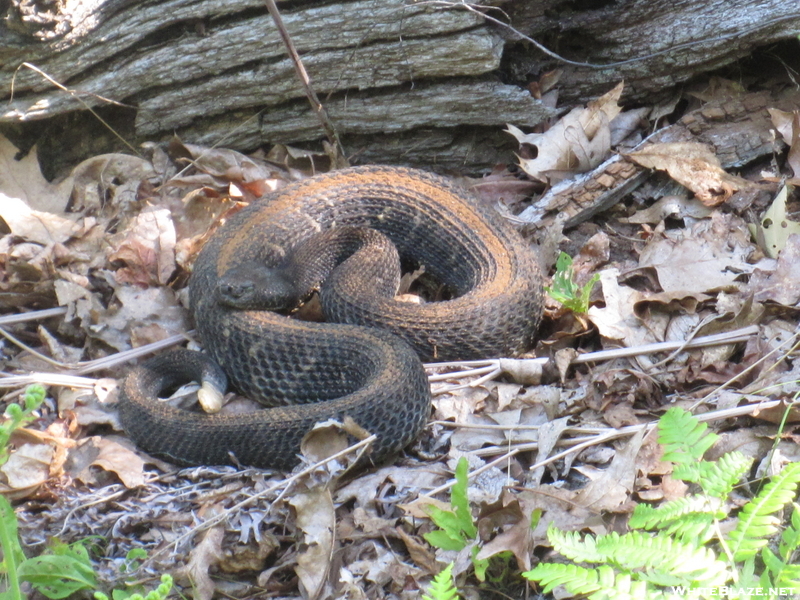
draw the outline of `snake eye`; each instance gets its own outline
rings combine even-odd
[[[247,301],[255,294],[255,284],[251,281],[244,281],[230,282],[220,281],[217,287],[219,298],[222,303],[231,305],[235,307],[241,307],[242,303]]]

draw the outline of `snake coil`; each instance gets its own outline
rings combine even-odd
[[[183,350],[158,356],[131,371],[121,393],[120,417],[125,430],[142,449],[182,464],[239,464],[286,469],[296,464],[301,439],[317,422],[348,417],[378,437],[371,454],[375,462],[404,447],[419,435],[430,413],[430,389],[420,360],[462,360],[518,354],[531,346],[542,313],[542,280],[535,255],[513,228],[446,179],[422,171],[391,167],[357,167],[320,175],[288,186],[239,211],[214,234],[198,256],[190,282],[191,312],[208,355]],[[156,396],[167,388],[190,379],[209,381],[218,389],[226,387],[226,377],[240,393],[273,407],[247,414],[212,415],[182,410],[158,401]],[[451,291],[453,299],[419,305],[395,300],[397,262],[421,266]],[[327,323],[305,322],[256,307],[270,307],[276,296],[301,296],[318,286]],[[263,276],[279,291],[266,294],[271,300],[256,299],[264,291]],[[397,250],[375,251],[389,238]]]

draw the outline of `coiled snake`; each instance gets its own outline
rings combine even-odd
[[[513,355],[531,346],[542,313],[542,281],[534,253],[509,225],[445,179],[422,171],[390,167],[361,167],[341,170],[295,183],[248,206],[223,225],[199,253],[190,282],[191,311],[208,356],[184,350],[157,356],[131,372],[122,386],[120,420],[132,439],[145,450],[183,464],[241,464],[260,467],[289,468],[297,463],[300,440],[317,422],[347,416],[378,437],[371,454],[374,461],[403,448],[418,436],[430,413],[430,390],[420,360],[472,359]],[[178,409],[155,399],[165,389],[192,379],[207,381],[225,391],[225,375],[240,393],[274,407],[247,414],[212,415]],[[421,266],[451,292],[453,299],[418,305],[395,300],[399,262]],[[327,323],[305,322],[267,310],[285,308],[318,287]]]

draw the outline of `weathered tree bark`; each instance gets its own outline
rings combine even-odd
[[[757,46],[792,37],[800,31],[800,11],[784,0],[685,0],[666,3],[638,0],[578,11],[563,9],[559,0],[518,0],[505,5],[508,14],[489,8],[488,15],[504,20],[571,59],[600,64],[635,59],[625,64],[600,69],[567,65],[538,51],[511,31],[457,2],[408,2],[404,0],[339,0],[332,3],[281,1],[284,20],[316,88],[355,162],[379,162],[476,171],[512,157],[513,144],[500,131],[506,122],[532,127],[555,113],[532,97],[524,85],[549,69],[560,67],[562,96],[581,102],[626,78],[630,98],[639,100],[688,80],[692,75],[740,59]],[[118,148],[118,138],[85,111],[91,106],[130,143],[165,139],[177,132],[185,141],[248,150],[275,142],[317,142],[323,136],[262,0],[119,0],[31,2],[12,0],[5,20],[0,22],[0,125],[22,146],[35,142],[50,165],[47,172],[87,154]]]

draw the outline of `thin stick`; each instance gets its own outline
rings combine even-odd
[[[68,88],[34,65],[25,61],[19,68],[25,67],[35,72],[58,88],[67,93],[80,103],[104,126],[129,149],[137,156],[141,156],[140,150],[131,144],[125,139],[106,121],[86,102],[81,98],[79,92]],[[104,102],[123,107],[132,107],[119,102],[93,93],[88,93],[92,96]]]
[[[292,61],[298,78],[301,82],[312,109],[319,120],[331,145],[335,148],[339,159],[345,162],[345,153],[337,132],[324,107],[312,87],[306,70],[289,34],[284,25],[280,13],[274,0],[264,0],[268,10],[277,28],[283,42]]]
[[[290,477],[282,480],[266,489],[251,496],[203,522],[169,543],[149,556],[140,568],[150,563],[173,545],[176,549],[179,544],[199,533],[220,523],[229,517],[234,512],[252,504],[256,501],[275,492],[283,486],[284,490],[279,494],[283,496],[288,486],[317,469],[321,466],[355,451],[359,451],[366,447],[377,439],[374,434],[353,445],[303,469]]]
[[[658,426],[658,421],[651,421],[647,423],[628,426],[618,429],[610,429],[605,433],[593,436],[589,439],[530,466],[531,471],[559,460],[589,447],[613,440],[633,435],[643,429],[650,430]],[[703,422],[745,415],[758,411],[776,407],[784,403],[781,399],[714,411],[694,416],[700,421]],[[538,444],[534,443],[514,445],[510,451],[505,451],[497,447],[478,450],[468,453],[478,456],[493,455],[498,451],[503,452],[502,456],[468,474],[468,479],[480,474],[495,465],[522,451],[534,450],[538,448]],[[456,480],[452,480],[447,483],[418,496],[422,498],[429,497],[452,488],[455,484]]]
[[[57,308],[46,309],[24,313],[15,314],[11,315],[7,315],[0,317],[0,325],[5,325],[49,318],[51,317],[64,315],[67,311],[67,307],[55,307]]]

